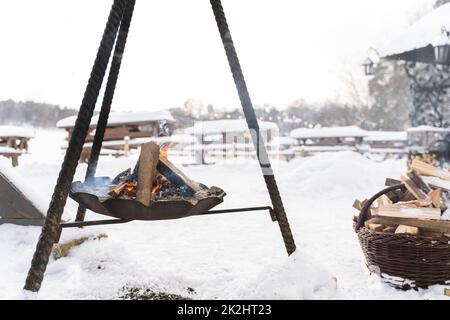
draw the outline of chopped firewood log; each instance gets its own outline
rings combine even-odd
[[[414,171],[411,171],[407,173],[408,178],[412,180],[415,184],[424,194],[429,194],[427,193],[431,192],[431,188],[426,184],[421,177],[417,175]]]
[[[159,145],[154,142],[149,142],[142,145],[139,159],[138,174],[138,187],[136,196],[136,200],[140,202],[145,206],[149,206],[152,198],[152,193],[153,181],[156,175],[156,169],[158,162],[160,149]]]
[[[372,210],[372,216],[383,216],[387,217],[408,218],[413,218],[434,219],[439,220],[441,215],[441,210],[437,208],[428,208],[418,207],[412,208],[408,207],[404,208],[400,207],[396,207],[393,205],[386,205],[378,207]]]
[[[421,176],[422,180],[423,180],[433,189],[441,188],[442,189],[448,191],[450,191],[450,181],[447,181],[436,177],[430,176]]]
[[[116,196],[120,195],[120,194],[126,185],[126,182],[123,182],[118,185],[113,187],[111,190],[112,195]]]
[[[398,227],[393,226],[395,227],[391,226],[385,226],[385,227],[382,231],[385,233],[395,233],[395,232],[397,228]]]
[[[419,200],[423,200],[426,199],[427,195],[426,193],[425,193],[421,190],[418,187],[412,180],[404,176],[402,176],[401,179],[404,184],[409,192],[414,195],[415,198]]]
[[[441,232],[432,231],[426,230],[420,230],[420,234],[421,236],[439,238],[444,236],[445,235]]]
[[[405,225],[414,226],[420,228],[420,230],[439,232],[446,234],[450,234],[450,221],[442,220],[435,220],[412,218],[404,218],[381,216],[377,216],[371,219],[370,218],[371,223],[377,223],[382,224],[388,226],[396,227],[399,225]]]
[[[356,199],[353,204],[353,208],[354,208],[359,211],[361,211],[361,210],[368,200],[369,199],[366,199],[362,201],[361,201],[357,199]]]
[[[397,190],[396,192],[399,194],[400,200],[401,201],[409,201],[416,200],[416,197],[408,190],[406,190],[403,194],[401,191]]]
[[[398,202],[394,204],[392,204],[393,207],[400,208],[412,208],[425,207],[429,207],[433,204],[432,203],[431,199],[427,198],[428,199],[420,200],[415,200],[403,202]]]
[[[196,182],[187,177],[187,176],[165,157],[161,157],[158,162],[157,167],[158,172],[165,176],[168,180],[178,187],[185,187],[189,190],[192,195],[201,190],[200,185]]]
[[[434,166],[424,162],[417,159],[414,159],[410,166],[411,170],[415,171],[417,174],[421,175],[430,176],[434,176],[440,178],[444,180],[450,181],[450,172],[445,171],[438,168]]]
[[[379,232],[383,231],[384,227],[385,228],[387,227],[381,224],[370,223],[369,225],[368,223],[368,229],[375,231],[379,231]]]
[[[444,200],[442,196],[443,190],[440,188],[437,189],[432,191],[429,194],[430,199],[434,207],[439,208],[442,212],[448,209],[447,208],[447,207]]]
[[[399,180],[394,179],[390,178],[386,178],[385,182],[385,186],[392,186],[401,184],[401,181]]]
[[[399,225],[395,231],[396,234],[401,234],[418,235],[419,233],[419,229],[416,227],[404,225]]]
[[[401,198],[400,194],[396,191],[391,191],[387,193],[386,194],[386,195],[391,202],[395,203],[401,200]]]
[[[361,200],[360,202],[358,199],[355,199],[354,203],[353,203],[352,207],[359,211],[361,210],[362,206]]]
[[[377,199],[377,202],[378,206],[385,205],[393,204],[392,203],[392,201],[385,195],[383,195]]]
[[[379,218],[377,217],[373,218],[372,218],[368,220],[367,219],[364,223],[364,226],[367,228],[369,228],[369,225],[374,224],[379,224]]]

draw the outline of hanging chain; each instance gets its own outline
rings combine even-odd
[[[97,54],[80,108],[73,132],[71,137],[69,143],[48,210],[46,218],[38,241],[25,284],[24,289],[35,292],[39,291],[49,259],[53,245],[58,234],[61,218],[67,199],[84,142],[86,138],[95,106],[102,84],[113,47],[126,4],[126,0],[114,0]]]
[[[92,147],[85,178],[86,180],[95,176],[98,161],[111,108],[123,56],[133,13],[135,4],[135,0],[128,0],[127,4],[120,27],[115,46],[114,53],[106,86],[98,121],[95,132],[95,135]],[[86,210],[84,206],[80,204],[77,211],[76,221],[84,221]]]
[[[257,156],[272,203],[285,245],[288,255],[292,254],[296,249],[295,241],[291,232],[289,224],[270,162],[263,140],[261,136],[256,116],[249,94],[238,58],[225,15],[223,9],[222,5],[220,0],[210,0],[220,34],[239,96],[241,103],[257,154]]]

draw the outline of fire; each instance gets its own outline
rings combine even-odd
[[[167,142],[162,144],[161,143],[160,150],[160,157],[165,158],[169,157],[168,156],[168,152],[171,147],[176,143],[172,142]]]
[[[167,181],[166,177],[165,177],[159,173],[157,173],[157,175],[153,182],[152,193],[153,194],[160,190],[164,182]]]
[[[138,183],[135,181],[127,181],[129,182],[125,182],[123,190],[123,194],[130,197],[136,197],[137,185]]]

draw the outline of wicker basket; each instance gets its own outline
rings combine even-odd
[[[390,191],[404,188],[404,185],[397,185],[383,190],[367,201],[362,209],[355,228],[358,234],[359,241],[365,256],[368,268],[373,272],[379,273],[385,280],[389,284],[397,288],[406,289],[417,288],[426,288],[431,285],[450,283],[450,239],[446,237],[428,237],[399,234],[386,233],[370,230],[364,227],[364,223],[369,217],[368,210],[374,201],[382,195]]]

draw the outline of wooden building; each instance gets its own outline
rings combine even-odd
[[[157,137],[163,135],[171,135],[175,121],[169,111],[157,111],[155,112],[111,112],[108,121],[108,125],[105,134],[101,154],[104,155],[122,156],[127,154],[130,149],[135,149],[148,140],[147,138]],[[86,162],[89,158],[95,134],[96,125],[98,121],[98,114],[92,118],[88,133],[80,160]],[[68,133],[68,141],[72,135],[76,119],[76,115],[61,120],[57,123],[57,127],[65,129]],[[62,147],[67,149],[67,146]]]
[[[290,134],[292,138],[296,139],[299,144],[296,148],[295,146],[296,155],[303,156],[322,152],[343,151],[358,151],[363,142],[364,138],[367,136],[367,132],[355,126],[348,126],[346,127],[332,127],[310,128],[300,128],[292,130]]]

